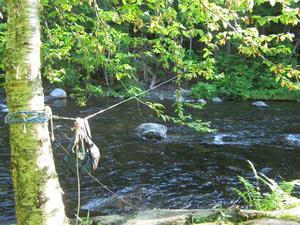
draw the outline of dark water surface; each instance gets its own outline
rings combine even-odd
[[[116,194],[133,205],[129,205],[116,197],[90,177],[84,176],[81,180],[81,203],[84,216],[88,209],[93,214],[111,214],[158,208],[181,209],[209,208],[219,205],[227,207],[238,203],[238,197],[231,187],[242,188],[242,184],[238,182],[237,176],[239,175],[251,180],[253,175],[247,161],[251,161],[258,171],[264,170],[268,172],[268,176],[278,181],[282,178],[287,181],[300,178],[300,103],[292,102],[265,102],[271,107],[267,108],[257,108],[252,106],[250,102],[226,102],[218,103],[208,102],[204,110],[193,110],[196,119],[212,122],[211,127],[220,130],[214,134],[208,134],[198,133],[188,128],[170,123],[165,123],[159,119],[155,115],[148,107],[133,100],[89,119],[93,140],[101,151],[100,166],[94,174],[95,178]],[[7,113],[0,103],[0,123],[1,129],[0,156],[0,220],[4,225],[15,222],[13,188],[10,173],[10,155],[8,131],[8,125],[4,125],[4,119]],[[53,146],[55,159],[61,185],[64,192],[63,196],[68,216],[73,217],[77,207],[77,178],[70,174],[63,163],[63,158],[66,153],[58,143],[54,141]],[[121,100],[115,99],[92,99],[86,108],[76,107],[72,99],[50,103],[54,115],[74,118],[79,117],[86,117]],[[131,131],[143,122],[158,122],[168,126],[168,138],[162,141],[152,141],[135,138]],[[73,135],[71,130],[74,120],[54,120],[55,130],[55,136],[59,143],[66,147],[70,141],[66,138]],[[299,187],[293,194],[300,196]],[[172,102],[165,102],[167,106],[171,107]]]

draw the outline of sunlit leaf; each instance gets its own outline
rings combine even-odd
[[[275,6],[276,2],[276,0],[269,0],[270,3],[272,7]]]

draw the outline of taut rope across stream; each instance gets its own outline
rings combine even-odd
[[[165,81],[160,84],[155,86],[140,93],[122,101],[106,108],[88,116],[83,119],[89,119],[97,115],[105,112],[122,104],[133,99],[135,99],[139,96],[144,94],[168,83],[176,79],[178,77],[176,76],[173,77]],[[74,120],[76,120],[76,118],[65,117],[61,117],[54,115],[53,114],[53,118],[56,119]]]
[[[67,150],[56,140],[60,146],[64,149],[68,155],[65,157],[65,161],[73,173],[77,174],[78,186],[78,198],[77,217],[76,224],[78,223],[78,219],[80,208],[80,175],[82,170],[91,177],[99,184],[116,197],[132,207],[138,208],[116,194],[103,184],[91,174],[97,167],[100,159],[100,153],[98,149],[91,140],[91,134],[88,123],[88,119],[105,112],[122,104],[133,99],[136,99],[140,101],[137,97],[157,88],[177,78],[177,75],[157,85],[147,90],[122,101],[106,108],[88,116],[83,119],[79,118],[59,117],[51,114],[51,118],[58,119],[75,120],[75,126],[76,130],[75,135],[70,141],[70,144]],[[88,160],[86,160],[87,163],[83,162],[84,158],[77,157],[83,154],[86,154],[92,164],[92,170],[89,170]],[[95,147],[99,154],[96,160],[92,156],[96,154],[92,152]],[[79,122],[83,124],[84,129],[76,127]],[[51,123],[52,136],[53,138],[53,123]],[[71,145],[71,151],[68,149]]]

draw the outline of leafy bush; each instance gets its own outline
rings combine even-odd
[[[104,94],[103,90],[101,86],[96,86],[88,84],[83,88],[77,87],[75,87],[72,89],[74,92],[75,93],[71,93],[70,96],[71,97],[76,99],[76,104],[80,106],[86,106],[86,103],[88,99],[91,95],[99,97],[104,95]]]
[[[249,91],[253,88],[258,88],[262,86],[266,85],[266,82],[260,82],[258,77],[267,77],[266,66],[262,64],[262,59],[253,59],[249,60],[249,58],[236,53],[230,54],[220,53],[217,60],[216,64],[217,72],[225,74],[225,78],[219,82],[216,83],[218,90],[218,96],[219,96],[225,99],[241,100],[245,99],[249,97]],[[272,83],[275,82],[273,77]]]
[[[283,88],[281,87],[277,89],[263,90],[262,89],[252,90],[249,94],[249,98],[253,99],[266,100],[288,100],[292,101],[296,100],[300,100],[300,90],[287,90],[289,89],[285,87]]]
[[[203,98],[204,99],[211,99],[217,96],[217,90],[216,86],[211,84],[202,82],[198,82],[198,83],[192,86],[191,88],[192,92],[190,96],[197,99]]]
[[[119,97],[124,97],[126,98],[138,95],[141,96],[141,94],[145,88],[145,84],[132,79],[124,79],[124,83],[123,81],[118,82],[116,85],[114,85],[113,89],[109,90],[108,92],[108,96]]]
[[[243,100],[248,98],[249,96],[249,91],[252,86],[252,81],[244,77],[237,76],[233,74],[229,74],[227,77],[225,74],[225,78],[221,81],[217,83],[216,84],[218,92],[218,96],[224,98],[222,99],[239,100]]]

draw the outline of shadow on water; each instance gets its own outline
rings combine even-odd
[[[89,120],[94,142],[101,150],[100,166],[94,175],[100,182],[132,205],[127,204],[111,193],[88,176],[81,177],[81,200],[82,210],[85,216],[86,210],[90,210],[92,214],[110,214],[158,208],[176,209],[209,208],[219,205],[226,207],[230,206],[238,202],[238,197],[231,187],[242,188],[242,184],[238,183],[237,174],[250,179],[254,179],[247,160],[252,161],[258,171],[262,171],[279,182],[281,177],[287,180],[298,179],[300,174],[300,140],[300,115],[300,103],[290,102],[267,102],[270,108],[257,108],[252,106],[250,102],[229,102],[217,103],[209,102],[204,110],[192,111],[196,118],[205,121],[212,121],[211,126],[220,130],[214,134],[197,133],[190,129],[171,123],[163,123],[149,108],[134,101],[133,100],[94,117]],[[14,218],[12,182],[10,176],[8,126],[1,122],[2,134],[0,167],[1,173],[0,196],[1,200],[0,211],[3,221],[12,222]],[[57,170],[64,193],[63,197],[68,215],[73,217],[77,207],[77,178],[69,173],[63,163],[65,152],[56,141],[53,146]],[[116,103],[117,99],[93,99],[89,101],[87,108],[77,108],[72,100],[51,103],[54,115],[70,117],[85,117]],[[156,122],[165,124],[168,128],[168,137],[162,141],[152,141],[135,138],[130,132],[143,122]],[[74,121],[68,120],[55,120],[55,137],[62,145],[66,147],[72,134],[71,128]],[[300,190],[296,188],[294,194],[300,195]],[[169,108],[173,102],[165,102]],[[1,112],[3,122],[6,113]]]

